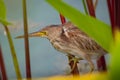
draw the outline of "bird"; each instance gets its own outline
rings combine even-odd
[[[107,51],[102,48],[95,40],[90,37],[84,32],[77,27],[77,26],[72,23],[72,22],[69,21],[63,24],[55,25],[49,25],[43,28],[38,31],[28,34],[29,37],[38,37],[47,38],[55,49],[65,54],[66,55],[74,55],[75,57],[76,58],[71,60],[86,60],[88,63],[90,67],[90,72],[93,72],[94,68],[95,68],[93,63],[92,60],[93,59],[94,59],[98,60],[99,58],[107,53]],[[18,38],[16,39],[22,38],[25,36],[23,35],[15,37]]]

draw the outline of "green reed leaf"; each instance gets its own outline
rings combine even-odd
[[[6,8],[3,0],[0,0],[0,23],[4,24],[5,25],[9,25],[10,23],[6,21]]]
[[[119,80],[120,78],[119,76],[120,72],[120,68],[119,70],[120,66],[119,62],[120,56],[120,31],[117,31],[116,29],[115,33],[115,37],[114,42],[111,47],[111,55],[110,68],[109,73],[110,71],[110,76],[109,74],[110,80]]]

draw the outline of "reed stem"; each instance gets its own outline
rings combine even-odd
[[[89,13],[89,15],[94,16],[92,17],[96,17],[94,8],[92,0],[86,0],[87,5]]]
[[[25,52],[26,66],[26,74],[27,80],[28,78],[31,79],[31,72],[30,59],[29,45],[28,33],[28,29],[27,16],[27,11],[26,4],[26,0],[23,0],[23,15],[24,29],[24,34],[25,38],[24,36],[25,48]]]
[[[5,66],[3,57],[2,52],[1,45],[0,47],[0,72],[1,70],[0,80],[8,80],[7,77]]]
[[[112,29],[113,37],[115,33],[114,30],[115,32],[115,16],[114,11],[115,13],[114,7],[115,9],[114,5],[114,1],[112,0],[112,2],[111,4],[111,0],[107,0],[108,9],[109,13],[110,19]]]
[[[85,0],[82,0],[83,5],[85,13],[88,15],[87,6],[86,8]]]
[[[15,70],[17,78],[18,79],[22,79],[22,77],[20,71],[19,64],[17,58],[17,57],[13,43],[9,30],[7,26],[5,24],[4,26],[7,36],[10,47],[12,57]]]

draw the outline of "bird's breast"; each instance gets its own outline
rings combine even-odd
[[[59,39],[58,40],[56,39],[57,40],[52,40],[51,43],[55,49],[63,53],[70,53],[71,51],[71,50],[66,42],[63,41]]]

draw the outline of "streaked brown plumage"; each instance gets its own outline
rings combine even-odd
[[[91,69],[91,72],[94,68],[94,66],[92,60],[93,59],[99,59],[99,57],[107,53],[104,49],[99,46],[101,45],[98,45],[95,41],[82,31],[79,29],[74,25],[70,22],[67,22],[67,23],[60,25],[54,25],[48,26],[44,28],[39,31],[32,33],[29,34],[30,37],[44,37],[48,39],[49,39],[49,40],[55,49],[59,51],[68,55],[70,54],[76,56],[78,58],[82,59],[87,60],[90,65]],[[16,38],[23,38],[23,36],[19,36]]]

